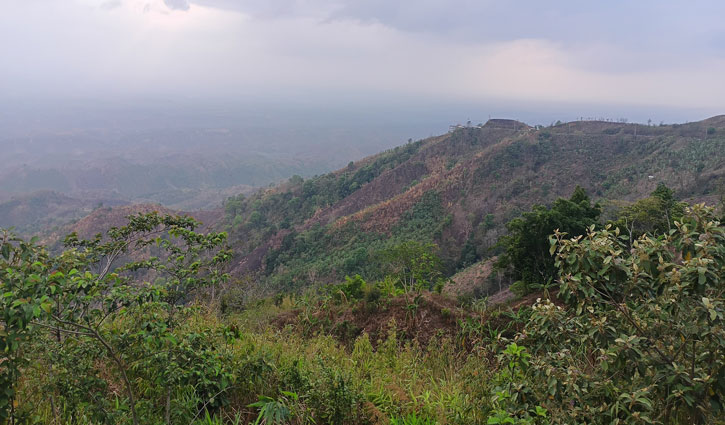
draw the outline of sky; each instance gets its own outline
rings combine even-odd
[[[526,111],[551,107],[571,118],[593,114],[634,114],[644,118],[648,109],[681,121],[725,113],[725,3],[721,0],[611,0],[607,1],[467,0],[0,0],[0,98],[10,99],[94,100],[175,99],[191,102],[259,102],[271,105],[315,105],[328,107],[394,111],[424,105],[467,111],[465,105],[485,105],[495,112],[526,115]]]

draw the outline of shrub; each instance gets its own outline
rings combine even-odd
[[[512,293],[518,298],[520,298],[528,294],[532,290],[526,282],[520,280],[513,283],[509,288]]]
[[[598,222],[601,209],[598,204],[592,205],[588,196],[582,188],[577,186],[570,199],[558,198],[550,208],[542,205],[534,205],[531,212],[525,212],[521,216],[510,221],[506,224],[509,234],[500,238],[497,245],[505,250],[496,264],[496,268],[508,271],[513,279],[525,282],[527,286],[550,284],[556,277],[557,271],[554,265],[554,261],[549,252],[549,235],[557,229],[572,236],[583,234],[590,225]]]
[[[636,240],[630,249],[620,237],[618,229],[607,228],[596,232],[592,226],[583,237],[570,239],[558,232],[551,244],[561,275],[559,296],[569,305],[564,309],[546,300],[538,302],[525,329],[526,342],[532,353],[528,376],[528,388],[535,389],[529,400],[536,400],[549,410],[554,423],[712,423],[723,415],[725,403],[725,301],[722,294],[725,277],[725,228],[713,217],[713,210],[695,205],[676,226],[672,233],[658,238],[645,235]]]

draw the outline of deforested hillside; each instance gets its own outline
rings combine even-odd
[[[233,268],[236,275],[255,275],[258,287],[271,291],[292,290],[357,274],[377,276],[376,257],[388,247],[410,240],[436,244],[450,272],[494,253],[496,240],[505,230],[506,223],[535,204],[547,204],[559,197],[568,197],[578,184],[605,207],[618,206],[649,195],[661,182],[672,189],[680,200],[718,203],[723,191],[725,168],[725,116],[718,116],[699,122],[679,125],[653,126],[612,122],[580,121],[536,128],[512,120],[492,120],[481,126],[456,128],[447,134],[406,144],[357,162],[335,172],[305,180],[298,176],[279,186],[250,195],[228,199],[222,225],[229,231],[237,254]]]

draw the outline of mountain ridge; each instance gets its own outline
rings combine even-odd
[[[435,235],[425,235],[425,239],[436,243],[447,261],[453,264],[468,239],[476,244],[479,256],[485,256],[505,230],[504,224],[536,203],[549,203],[558,197],[567,197],[577,185],[583,186],[595,200],[605,203],[616,201],[630,202],[647,195],[661,182],[672,187],[679,198],[687,201],[716,203],[722,191],[725,164],[722,153],[725,149],[725,115],[693,123],[659,126],[603,121],[576,121],[545,127],[533,127],[511,120],[492,120],[481,126],[456,128],[446,134],[407,144],[355,162],[342,169],[304,181],[299,179],[236,201],[240,206],[227,209],[226,225],[241,254],[234,270],[239,275],[247,274],[280,276],[278,283],[287,280],[311,283],[304,273],[338,279],[355,269],[342,267],[343,260],[338,258],[316,270],[305,267],[290,275],[290,270],[318,255],[300,252],[291,240],[301,240],[313,233],[332,240],[327,256],[354,251],[350,243],[336,239],[336,235],[347,234],[352,240],[370,238],[378,240],[400,231],[395,228],[429,194],[435,192],[440,199],[441,216]],[[268,260],[278,255],[287,259],[279,263]],[[362,180],[355,176],[367,171],[370,177]],[[287,209],[287,203],[303,206]]]

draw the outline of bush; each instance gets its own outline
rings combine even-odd
[[[554,260],[549,252],[549,236],[557,229],[572,236],[584,234],[589,226],[598,222],[601,209],[598,204],[592,205],[588,196],[582,188],[577,186],[570,199],[558,198],[551,207],[535,205],[530,212],[526,212],[506,224],[509,234],[499,239],[498,246],[504,249],[504,253],[499,257],[496,268],[507,271],[513,279],[525,282],[527,286],[550,284],[557,276],[557,271],[554,265]]]
[[[527,376],[520,378],[534,393],[526,400],[541,403],[551,414],[554,423],[584,423],[599,424],[622,423],[713,423],[725,413],[725,301],[722,296],[725,279],[725,227],[716,220],[711,209],[695,205],[669,235],[658,238],[642,235],[629,249],[616,228],[595,231],[593,227],[581,238],[570,239],[558,232],[552,245],[561,276],[559,297],[569,305],[564,309],[546,300],[538,302],[525,329],[526,342],[532,353]]]
[[[352,277],[348,276],[345,277],[345,283],[340,284],[332,287],[333,296],[340,300],[344,297],[344,301],[351,301],[358,300],[362,298],[368,285],[360,275],[356,275]]]
[[[526,283],[526,282],[520,280],[512,283],[509,289],[517,298],[520,298],[526,295],[530,292],[530,288]]]
[[[322,363],[320,358],[320,367],[316,372],[320,373],[314,377],[311,382],[312,387],[308,399],[308,403],[318,423],[337,424],[344,424],[353,423],[362,416],[362,405],[364,397],[355,386],[350,376],[336,369],[330,368]]]

